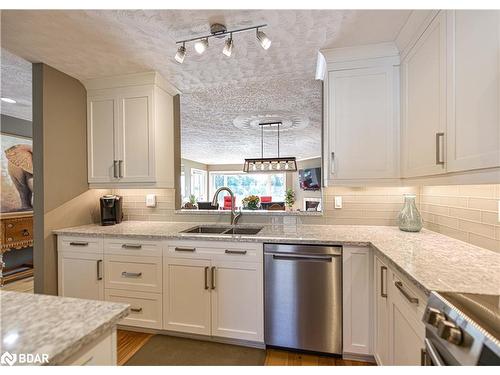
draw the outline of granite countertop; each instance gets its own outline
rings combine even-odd
[[[382,256],[392,265],[412,280],[427,295],[432,291],[500,295],[500,254],[424,229],[418,233],[401,232],[397,227],[381,226],[329,225],[265,225],[262,231],[256,236],[205,234],[189,234],[180,232],[199,224],[197,223],[127,221],[114,226],[89,225],[57,230],[53,233],[61,235],[96,236],[103,237],[127,237],[141,239],[201,239],[210,240],[273,243],[298,243],[372,246],[377,254]],[[252,228],[260,225],[244,225]]]
[[[83,347],[92,342],[116,324],[121,319],[128,315],[129,308],[127,304],[53,296],[37,294],[0,291],[0,325],[2,338],[1,353],[7,352],[19,354],[23,353],[38,354],[48,354],[48,364],[60,364]]]

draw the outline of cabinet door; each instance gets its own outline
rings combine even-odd
[[[448,75],[449,103],[447,155],[449,171],[460,171],[500,166],[500,122],[499,107],[500,93],[500,11],[494,10],[458,10],[448,12],[448,25],[449,71]]]
[[[209,281],[210,261],[195,259],[164,258],[164,287],[163,291],[164,295],[164,329],[168,330],[199,334],[210,335],[210,290]]]
[[[374,315],[375,319],[374,326],[374,355],[378,365],[389,365],[389,317],[390,307],[388,297],[388,267],[375,256],[375,268],[374,277],[375,293],[374,298],[375,304]]]
[[[404,177],[410,177],[440,174],[445,172],[444,160],[444,135],[446,124],[446,32],[445,15],[442,11],[432,22],[405,58],[402,64],[402,123],[402,169]]]
[[[373,291],[372,284],[372,261],[371,252],[369,247],[343,247],[343,254],[343,351],[347,353],[363,355],[372,355],[371,345],[372,339],[371,335],[372,329],[372,315],[371,311]]]
[[[150,87],[128,87],[119,91],[119,122],[118,135],[119,141],[117,146],[118,152],[120,182],[155,182],[154,139],[153,89]]]
[[[58,256],[58,292],[59,296],[80,298],[85,299],[102,300],[104,296],[103,271],[102,269],[103,263],[101,254],[95,254],[71,252],[61,252]]]
[[[329,72],[328,83],[329,88],[328,99],[329,152],[328,159],[330,161],[329,172],[330,180],[394,178],[399,177],[398,136],[399,118],[398,84],[399,68],[391,66],[335,71]]]
[[[117,158],[115,154],[115,131],[118,121],[118,105],[116,97],[112,95],[103,95],[101,96],[89,96],[87,104],[87,113],[88,121],[87,126],[88,148],[88,180],[90,183],[109,182],[117,180],[118,175],[115,172],[114,163]]]
[[[222,261],[213,261],[213,267],[211,284],[212,290],[212,335],[215,336],[263,342],[263,268],[262,263],[253,263]]]

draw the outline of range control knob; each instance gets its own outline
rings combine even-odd
[[[449,321],[443,320],[438,323],[438,334],[442,339],[446,340],[451,343],[456,345],[460,345],[462,343],[463,337],[461,329],[454,324],[454,323]]]
[[[440,311],[434,308],[428,307],[425,313],[424,320],[424,321],[429,324],[434,326],[437,327],[440,321],[442,321],[446,320],[446,318],[444,314]]]

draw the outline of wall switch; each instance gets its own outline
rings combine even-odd
[[[335,196],[334,199],[334,208],[337,209],[341,209],[342,207],[342,196]]]
[[[156,195],[154,194],[147,194],[146,197],[146,207],[156,207]]]

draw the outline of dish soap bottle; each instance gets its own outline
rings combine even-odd
[[[410,232],[418,232],[422,229],[423,223],[422,218],[416,206],[416,201],[415,203],[416,195],[414,194],[404,194],[404,206],[399,214],[398,219],[399,229],[403,231]]]

